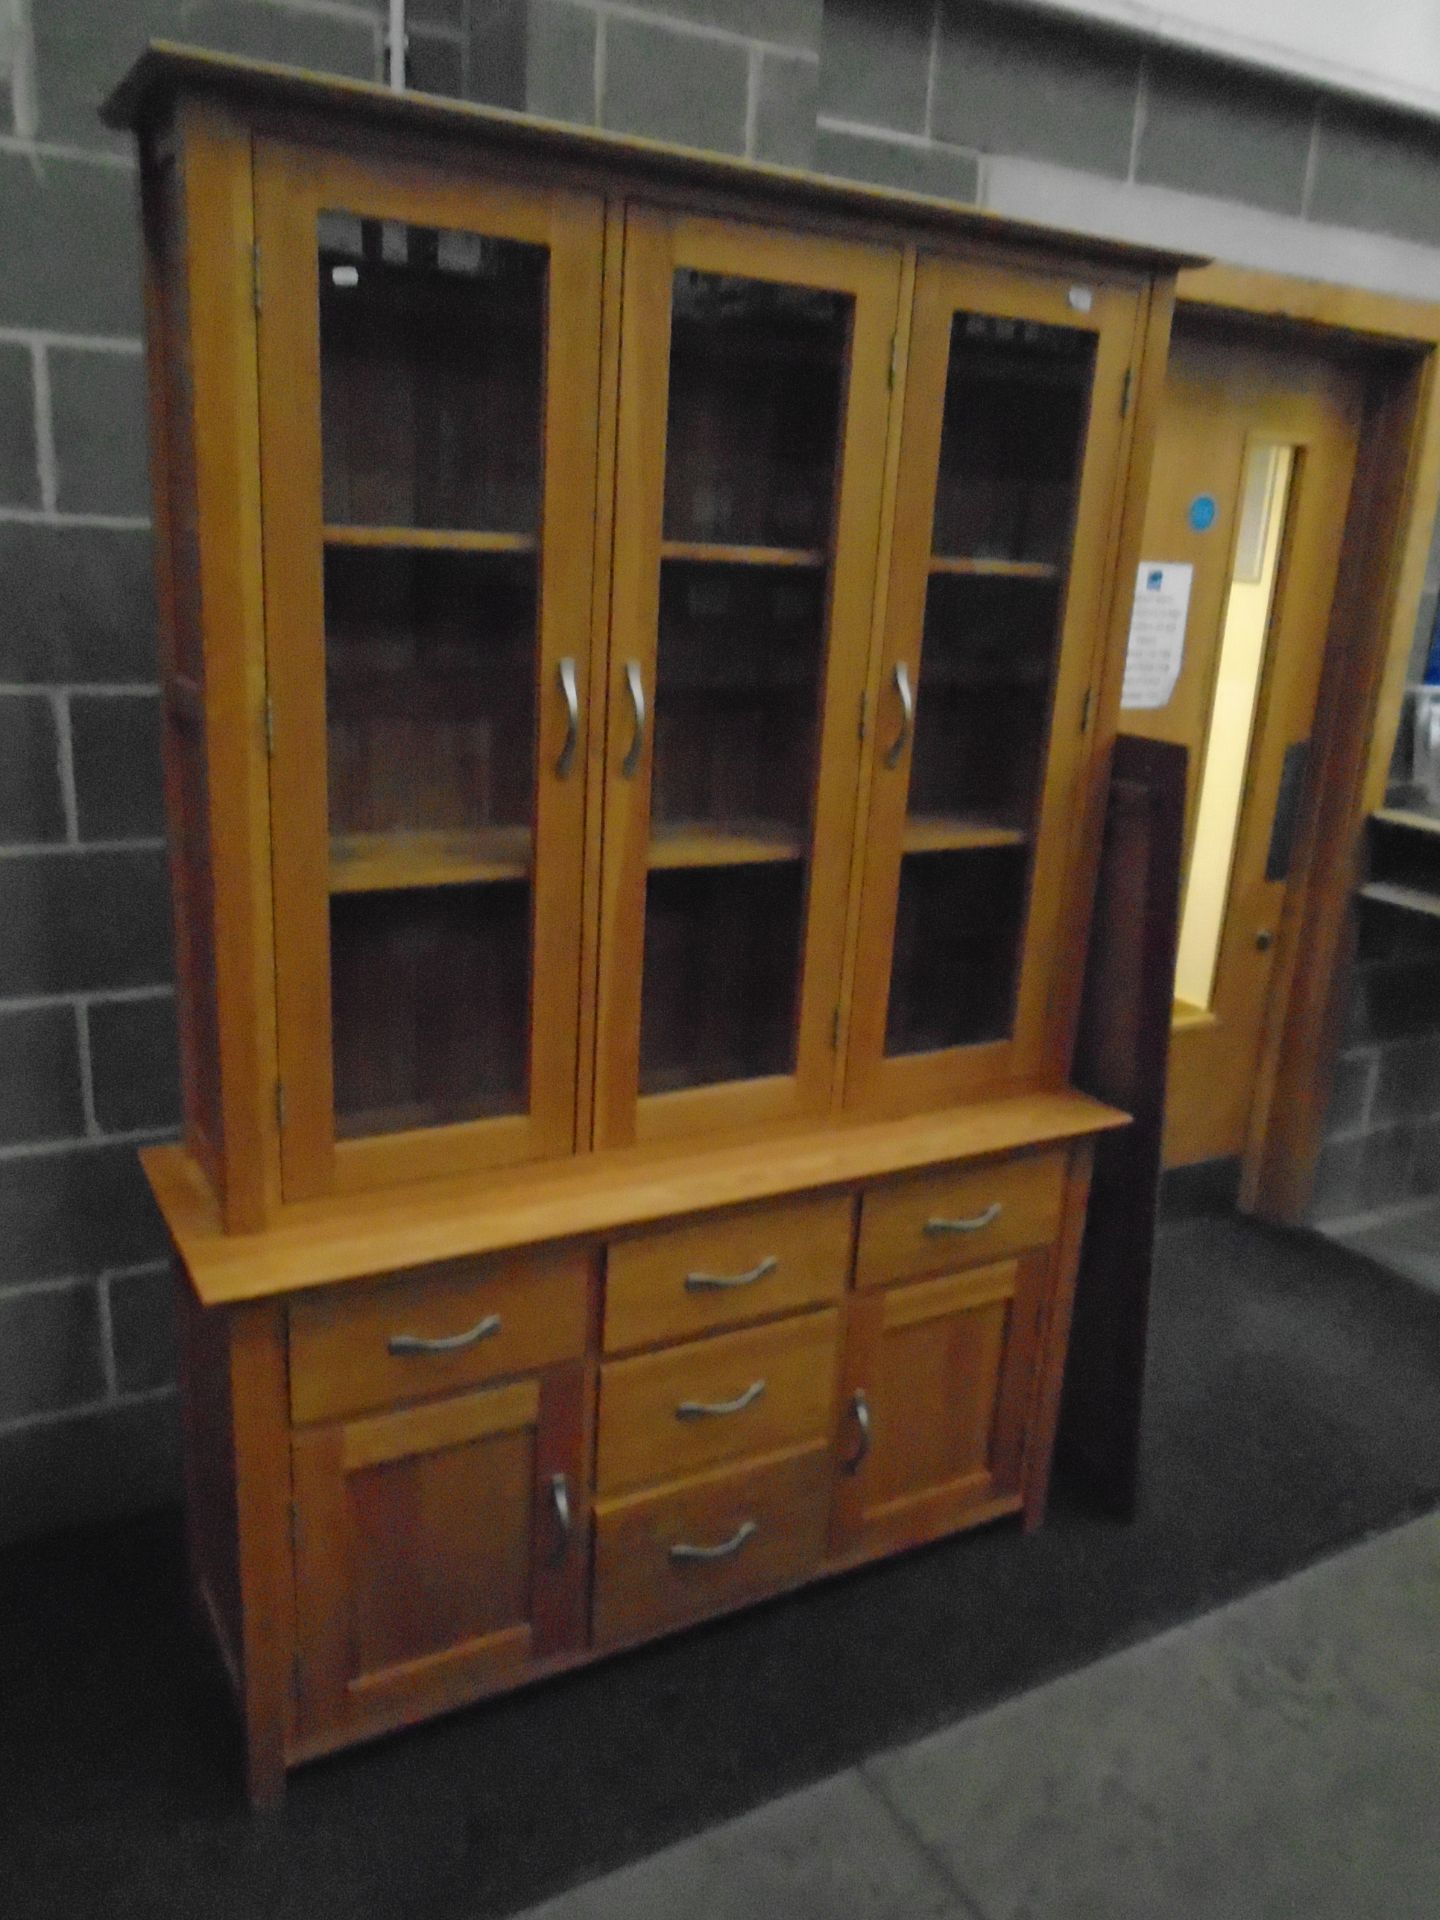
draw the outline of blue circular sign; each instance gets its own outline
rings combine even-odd
[[[1217,505],[1213,495],[1203,493],[1196,496],[1190,505],[1188,517],[1191,528],[1197,532],[1208,531],[1216,519]]]

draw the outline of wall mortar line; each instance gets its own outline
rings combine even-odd
[[[53,398],[47,345],[38,339],[30,343],[32,366],[34,425],[39,496],[42,512],[53,513],[57,510],[59,475],[54,435]]]

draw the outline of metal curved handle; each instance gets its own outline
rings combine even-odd
[[[864,1389],[857,1389],[852,1398],[850,1410],[859,1431],[859,1445],[854,1455],[845,1462],[845,1471],[852,1474],[858,1471],[870,1451],[872,1442],[872,1423],[867,1394]]]
[[[499,1333],[502,1325],[501,1315],[489,1314],[465,1331],[446,1337],[428,1338],[407,1334],[392,1335],[387,1342],[388,1351],[394,1355],[446,1354],[463,1350]]]
[[[555,765],[555,775],[562,779],[568,776],[574,764],[579,732],[579,701],[575,657],[567,656],[560,660],[557,671],[559,683],[566,707],[567,725],[565,740]]]
[[[731,1556],[740,1550],[746,1542],[758,1533],[758,1523],[747,1518],[729,1539],[719,1544],[708,1546],[677,1542],[670,1547],[669,1554],[672,1561],[686,1562],[693,1561],[703,1562],[720,1560]]]
[[[550,1483],[551,1496],[557,1525],[557,1539],[552,1558],[556,1561],[562,1560],[568,1550],[572,1533],[572,1516],[567,1477],[563,1472],[552,1475]]]
[[[632,709],[633,735],[621,765],[621,774],[627,779],[633,777],[639,766],[644,747],[647,715],[646,702],[640,665],[638,661],[632,660],[625,665],[625,681]]]
[[[686,1291],[695,1292],[730,1290],[747,1287],[756,1283],[778,1269],[778,1257],[767,1256],[751,1269],[735,1275],[715,1275],[698,1272],[686,1274],[683,1285]]]
[[[966,1234],[982,1230],[998,1219],[1004,1209],[999,1201],[992,1203],[977,1215],[966,1218],[931,1217],[927,1219],[922,1230],[926,1235]]]
[[[895,665],[893,677],[895,689],[900,701],[902,717],[899,731],[885,754],[885,766],[892,769],[899,763],[913,731],[915,712],[914,696],[906,663],[902,661]]]
[[[712,1403],[693,1401],[682,1401],[676,1406],[675,1417],[680,1420],[691,1420],[736,1414],[748,1408],[762,1397],[766,1389],[766,1382],[764,1377],[756,1380],[742,1393],[732,1400]]]

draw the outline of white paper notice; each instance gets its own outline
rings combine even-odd
[[[1121,700],[1122,710],[1157,709],[1166,705],[1177,684],[1183,660],[1186,622],[1194,572],[1191,564],[1142,562],[1138,569]]]

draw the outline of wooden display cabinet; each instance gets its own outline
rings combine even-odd
[[[1124,1118],[1067,1086],[1143,488],[1176,259],[1006,224],[955,208],[171,48],[151,49],[110,105],[139,138],[143,184],[166,755],[185,1095],[184,1144],[145,1155],[177,1254],[191,1562],[197,1599],[237,1687],[257,1801],[306,1758],[886,1552],[1006,1513],[1041,1519],[1093,1139]]]

